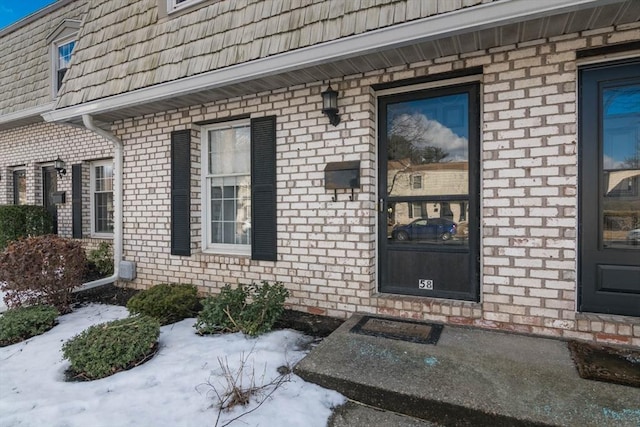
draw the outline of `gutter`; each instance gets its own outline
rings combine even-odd
[[[120,94],[61,108],[42,114],[46,121],[70,121],[86,114],[103,114],[122,109],[231,85],[340,60],[444,37],[556,14],[615,3],[624,0],[555,0],[551,1],[513,0],[500,0],[386,27],[262,58],[167,82],[160,83]]]
[[[111,276],[93,281],[85,283],[74,289],[74,293],[113,283],[119,279],[119,264],[123,257],[123,193],[122,189],[123,177],[123,142],[111,132],[98,127],[94,122],[92,115],[84,114],[82,118],[84,126],[89,130],[112,142],[114,147],[114,180],[113,184],[114,198],[114,229],[113,252],[114,272]]]

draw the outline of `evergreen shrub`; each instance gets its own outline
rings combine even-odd
[[[55,307],[40,305],[38,306],[22,307],[11,309],[3,313],[0,317],[0,347],[2,347],[16,343],[41,334],[49,330],[56,324],[56,320],[59,314]]]
[[[53,233],[53,222],[50,214],[43,206],[23,205],[0,205],[0,251],[6,248],[9,243],[23,237],[49,234]]]
[[[71,362],[67,373],[69,377],[76,379],[93,380],[103,378],[124,370],[130,369],[150,359],[156,353],[160,327],[159,322],[154,318],[142,315],[137,315],[126,318],[92,326],[64,343],[62,349],[63,357]]]
[[[264,281],[260,284],[253,283],[249,285],[240,284],[237,288],[233,289],[230,285],[225,285],[219,294],[205,299],[203,303],[203,309],[199,314],[195,328],[199,334],[205,334],[231,332],[242,332],[252,336],[256,336],[270,331],[275,323],[284,311],[284,303],[289,294],[287,290],[282,283],[276,282],[272,285]]]
[[[200,300],[197,294],[197,289],[194,285],[186,284],[170,283],[172,284],[160,284],[140,292],[131,298],[127,303],[128,310],[133,314],[142,314],[156,318],[163,325],[174,323],[189,317],[195,317],[201,308]]]

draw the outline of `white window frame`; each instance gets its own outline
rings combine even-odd
[[[415,189],[414,190],[423,188],[423,178],[421,174],[415,174],[411,175],[411,189]]]
[[[53,55],[53,60],[52,64],[53,72],[53,86],[55,94],[59,91],[58,84],[58,73],[61,68],[60,63],[59,48],[68,44],[76,41],[75,35],[71,36],[63,39],[57,40],[53,43],[53,47],[52,51]],[[72,50],[75,49],[75,44]]]
[[[101,238],[113,238],[113,232],[109,233],[105,232],[96,232],[95,211],[95,198],[96,190],[95,192],[96,175],[95,171],[96,167],[104,166],[109,165],[114,169],[114,164],[113,159],[104,160],[96,161],[90,163],[90,197],[91,233],[90,233],[92,237]],[[115,198],[112,202],[115,203]],[[112,194],[113,196],[113,189]],[[115,206],[114,209],[115,212]]]
[[[64,45],[75,41],[77,45],[77,37],[81,22],[82,21],[69,20],[65,20],[51,33],[47,39],[49,46],[50,78],[51,93],[54,100],[58,94],[57,78],[59,67],[59,61],[58,48]],[[74,46],[75,51],[76,46]]]
[[[189,7],[195,4],[203,2],[205,0],[185,0],[178,3],[177,0],[166,0],[167,14],[171,14],[171,13],[179,11]]]
[[[201,202],[202,206],[201,212],[202,232],[202,252],[208,253],[236,255],[247,256],[251,256],[251,244],[240,244],[210,243],[212,239],[211,214],[211,186],[208,181],[213,177],[209,175],[209,131],[216,130],[230,129],[236,127],[250,127],[250,119],[237,120],[204,126],[201,129],[202,140],[201,147],[201,157],[202,161],[201,174],[201,190],[202,198]],[[252,160],[250,156],[250,165]]]

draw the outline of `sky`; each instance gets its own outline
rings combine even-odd
[[[55,2],[55,0],[21,0],[17,1],[11,0],[0,0],[0,29],[4,28],[40,9]]]
[[[84,382],[65,382],[64,373],[70,364],[62,358],[61,345],[90,326],[128,316],[127,308],[111,305],[91,304],[59,317],[57,326],[42,335],[0,349],[0,425],[4,427],[27,426],[102,427],[125,426],[186,427],[215,426],[218,412],[213,386],[221,394],[226,389],[221,364],[237,374],[244,361],[243,384],[248,387],[253,377],[256,386],[267,384],[278,376],[277,368],[284,365],[292,366],[304,357],[311,338],[292,330],[279,330],[254,338],[245,337],[242,333],[205,336],[195,334],[193,318],[161,327],[158,353],[148,361],[132,369],[99,380]],[[234,418],[242,416],[229,427],[261,426],[296,427],[325,427],[333,408],[347,401],[341,394],[304,381],[295,374],[275,389],[269,388],[252,398],[247,406],[239,406],[230,412],[222,412],[217,426],[222,426]]]

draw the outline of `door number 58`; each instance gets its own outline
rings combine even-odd
[[[433,290],[433,280],[423,279],[419,279],[419,289]]]

